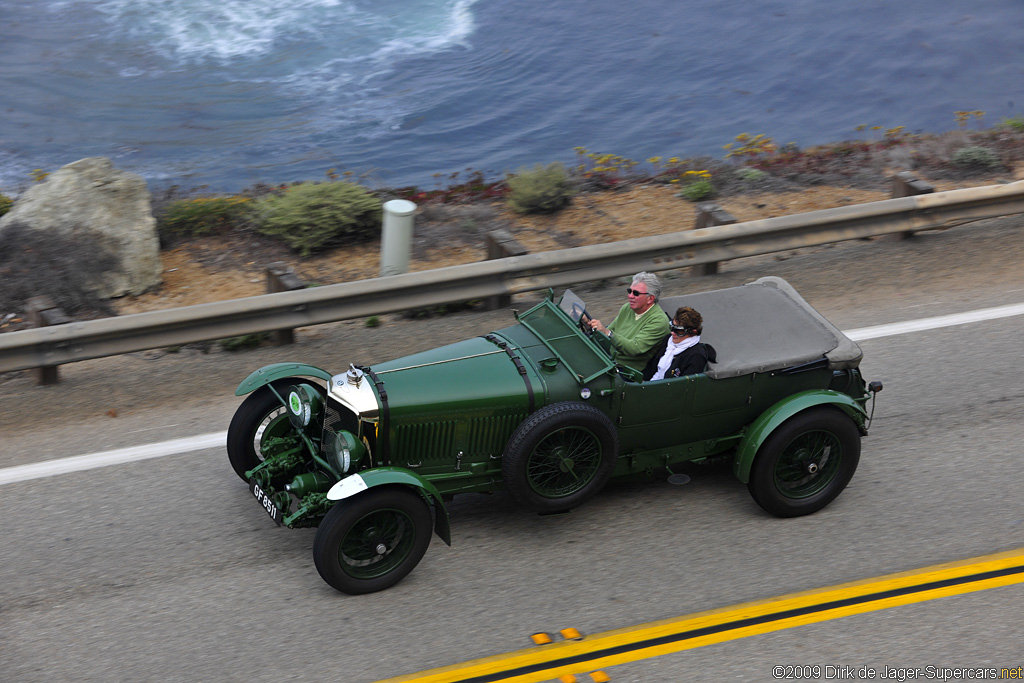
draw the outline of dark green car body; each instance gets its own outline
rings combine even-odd
[[[427,524],[450,543],[445,501],[457,493],[508,490],[520,504],[542,513],[573,508],[597,493],[609,478],[672,472],[673,466],[719,456],[731,458],[733,471],[766,510],[780,516],[807,514],[825,506],[841,492],[857,467],[860,437],[868,432],[867,402],[880,385],[869,387],[859,373],[860,349],[808,305],[787,283],[775,277],[742,286],[659,301],[666,313],[689,304],[705,315],[704,340],[714,344],[720,360],[701,374],[650,382],[614,362],[606,340],[579,323],[586,305],[569,290],[557,302],[552,295],[516,318],[515,324],[495,332],[406,357],[334,375],[312,366],[286,362],[260,369],[242,383],[237,394],[251,394],[233,419],[227,443],[232,464],[273,519],[284,526],[321,526],[313,553],[322,577],[341,591],[353,593],[382,589],[400,580],[419,560],[426,542],[416,537]]]

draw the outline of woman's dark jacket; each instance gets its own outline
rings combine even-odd
[[[715,350],[710,344],[698,343],[673,357],[671,364],[665,374],[665,378],[677,377],[705,372],[707,362],[716,362],[717,354]],[[665,352],[671,335],[667,335],[655,348],[655,352],[648,362],[643,373],[644,380],[648,380],[657,372],[658,364]]]

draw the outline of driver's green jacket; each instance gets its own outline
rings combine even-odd
[[[624,304],[615,319],[607,327],[612,333],[610,338],[614,351],[614,360],[618,363],[642,372],[648,360],[653,354],[656,345],[669,334],[669,318],[657,303],[637,318],[628,304]]]

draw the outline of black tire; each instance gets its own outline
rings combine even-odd
[[[563,402],[547,406],[530,415],[515,431],[509,441],[502,459],[503,479],[510,493],[517,502],[528,509],[542,513],[561,512],[578,506],[602,489],[614,471],[619,448],[618,434],[611,420],[597,408],[577,402]]]
[[[860,432],[852,419],[836,408],[818,407],[798,413],[772,432],[759,449],[751,470],[748,488],[755,501],[768,512],[779,517],[793,517],[814,513],[833,501],[848,484],[858,465],[860,453]]]
[[[281,402],[266,384],[251,393],[242,403],[236,411],[230,423],[227,433],[227,447],[228,457],[232,467],[239,477],[246,481],[245,473],[258,465],[263,459],[259,450],[259,442],[267,428],[273,433],[293,428],[288,423],[287,413]],[[277,380],[271,383],[276,391],[283,396],[291,385],[310,382],[302,378],[291,377]],[[318,385],[314,385],[319,391],[324,392]]]
[[[335,504],[320,523],[314,540],[313,555],[318,574],[330,585],[343,593],[361,594],[379,591],[393,586],[410,573],[422,558],[430,542],[432,519],[430,508],[420,495],[408,489],[385,487],[364,492]]]

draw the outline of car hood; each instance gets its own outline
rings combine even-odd
[[[372,366],[370,370],[375,381],[378,394],[384,390],[392,419],[400,420],[405,416],[421,419],[446,415],[454,416],[469,410],[473,412],[528,412],[530,400],[529,392],[539,390],[541,385],[535,367],[514,347],[509,344],[507,351],[495,342],[505,342],[496,335],[470,339]]]

